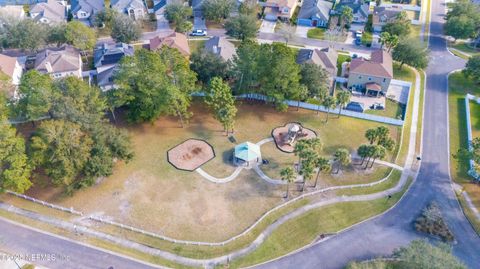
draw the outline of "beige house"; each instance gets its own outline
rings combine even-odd
[[[291,18],[298,4],[298,0],[267,0],[266,2],[261,5],[265,7],[265,20],[274,21],[278,19],[285,20],[287,20]]]
[[[68,76],[74,76],[80,78],[82,77],[82,62],[81,55],[79,50],[71,46],[66,45],[59,48],[48,48],[41,51],[36,55],[35,64],[35,69],[40,72],[46,74],[50,74],[54,78],[60,78]]]
[[[352,60],[349,66],[349,70],[347,87],[355,91],[361,91],[368,95],[377,96],[380,94],[386,94],[393,76],[393,62],[390,54],[383,50],[373,51],[369,60],[361,57],[353,59]]]
[[[8,5],[6,6],[0,6],[0,15],[3,16],[7,16],[18,19],[24,19],[26,15],[24,10],[23,6],[17,5]]]
[[[41,2],[31,6],[29,12],[31,18],[37,21],[42,23],[51,24],[63,22],[66,22],[67,16],[67,10],[63,3],[55,0],[47,0],[47,2]]]
[[[23,73],[23,69],[16,57],[11,57],[0,53],[0,90],[4,90],[8,97],[16,97],[16,90],[20,82],[21,77]]]
[[[204,50],[207,52],[213,53],[213,54],[217,55],[225,61],[233,61],[233,59],[236,53],[236,49],[233,43],[232,43],[225,38],[224,37],[214,36],[205,42]]]

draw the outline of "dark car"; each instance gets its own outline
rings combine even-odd
[[[358,102],[351,102],[349,103],[348,103],[345,109],[348,110],[363,113],[365,109],[364,108],[363,104]]]

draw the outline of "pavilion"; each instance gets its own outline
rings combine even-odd
[[[260,147],[256,144],[249,142],[245,142],[235,146],[234,155],[234,164],[238,166],[246,166],[248,167],[262,162]]]

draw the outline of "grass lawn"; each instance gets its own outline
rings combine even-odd
[[[394,187],[399,182],[401,175],[401,171],[397,170],[393,170],[389,176],[388,179],[383,182],[370,187],[361,187],[349,189],[340,190],[336,191],[337,196],[338,195],[361,195],[375,193],[389,189]]]
[[[366,202],[348,202],[331,205],[316,209],[311,210],[304,214],[283,224],[274,231],[256,250],[249,254],[232,262],[228,268],[238,268],[260,263],[282,255],[286,254],[314,241],[320,234],[324,234],[335,233],[360,221],[378,214],[386,210],[392,206],[399,200],[403,193],[403,191],[393,195],[391,199],[383,198]]]
[[[121,162],[117,164],[114,174],[97,185],[77,192],[71,197],[64,197],[59,189],[44,187],[40,182],[27,194],[47,201],[74,208],[88,214],[102,215],[122,223],[180,239],[214,241],[218,241],[239,233],[249,226],[267,210],[283,202],[284,188],[264,182],[252,171],[242,171],[239,177],[226,184],[213,184],[194,172],[177,171],[166,161],[166,151],[188,138],[203,138],[213,145],[217,157],[205,164],[202,168],[213,176],[220,177],[230,175],[234,168],[229,162],[234,145],[225,136],[219,123],[215,121],[202,105],[197,102],[191,107],[194,116],[187,128],[180,128],[178,120],[170,117],[164,117],[155,122],[138,125],[120,125],[130,131],[136,157],[127,164]],[[325,114],[311,111],[293,109],[286,113],[278,113],[271,106],[257,103],[239,104],[235,136],[238,142],[248,141],[257,142],[270,136],[271,130],[288,122],[298,121],[315,130],[324,144],[323,154],[330,156],[337,147],[344,147],[352,151],[365,142],[364,133],[366,129],[377,127],[378,123],[345,117],[337,118],[333,115],[328,123],[324,122]],[[388,126],[393,137],[398,139],[400,132],[398,127]]]
[[[342,54],[338,54],[337,63],[337,76],[340,76],[342,71],[342,64],[346,61],[351,61],[351,59],[350,55]]]
[[[470,55],[480,55],[480,49],[475,49],[467,44],[468,43],[462,42],[457,42],[459,43],[450,44],[450,46],[462,52],[466,53]]]
[[[307,36],[308,38],[321,39],[325,38],[324,37],[325,29],[319,28],[313,28],[309,30],[308,29]]]
[[[189,42],[190,51],[192,54],[196,52],[198,52],[204,48],[206,40],[201,40],[189,39],[188,44]]]
[[[470,93],[479,96],[480,94],[480,86],[476,84],[470,79],[465,78],[462,73],[458,72],[451,75],[449,79],[449,98],[450,152],[454,155],[460,147],[466,147],[467,143],[466,139],[467,135],[464,98],[466,93]],[[451,173],[454,180],[462,185],[469,195],[475,206],[480,209],[480,187],[472,182],[470,177],[467,175],[468,165],[468,160],[462,159],[459,160],[451,156]],[[478,105],[471,106],[472,112],[472,132],[477,138],[480,134],[480,106]]]
[[[375,110],[369,109],[365,111],[365,113],[382,116],[398,119],[402,119],[404,113],[405,107],[405,105],[387,98],[386,97],[385,110]]]

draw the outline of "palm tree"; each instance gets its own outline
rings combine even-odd
[[[290,183],[292,183],[296,177],[294,171],[291,167],[287,167],[283,169],[280,172],[281,179],[286,182],[286,190],[285,199],[288,199],[289,195],[289,187]]]
[[[350,154],[350,153],[347,149],[343,148],[340,148],[336,150],[334,154],[334,161],[337,162],[337,166],[338,165],[336,173],[338,173],[339,172],[341,167],[349,165],[351,161]]]
[[[343,90],[339,92],[338,92],[336,96],[336,103],[338,107],[339,105],[339,118],[342,111],[342,108],[346,105],[347,105],[350,100],[351,96],[351,93],[348,91]]]
[[[299,140],[295,143],[294,150],[294,154],[299,157],[298,162],[299,166],[300,165],[301,157],[300,157],[303,151],[307,148],[308,148],[307,140]]]
[[[326,96],[322,103],[322,104],[327,110],[326,124],[328,122],[330,109],[332,109],[336,107],[336,102],[335,98],[331,96]]]
[[[301,168],[299,174],[303,175],[303,183],[301,193],[305,190],[306,181],[310,180],[312,178],[314,171],[314,165],[315,165],[314,161],[317,157],[315,153],[311,154],[307,154],[305,155],[302,161]]]
[[[376,150],[377,145],[368,145],[367,148],[367,154],[368,160],[367,158],[366,166],[363,168],[367,169],[368,167],[368,165],[372,157],[373,157],[377,154],[376,153],[377,148]]]
[[[318,138],[312,138],[310,139],[304,140],[306,145],[311,149],[315,151],[315,152],[319,152],[321,150],[322,146],[321,140]]]
[[[375,145],[377,146],[374,146],[373,155],[372,153],[373,160],[371,164],[370,168],[372,168],[374,164],[377,159],[383,159],[386,155],[386,150],[383,146],[379,145]]]
[[[371,145],[372,144],[373,144],[377,138],[378,136],[377,130],[375,129],[368,129],[365,133],[365,138],[367,138],[367,139]]]
[[[365,160],[368,156],[368,151],[369,145],[366,145],[365,144],[361,145],[357,150],[357,154],[362,158],[362,161],[360,165],[364,165],[363,164]]]
[[[328,159],[323,157],[319,157],[315,159],[315,165],[317,169],[317,173],[314,185],[311,187],[316,188],[320,172],[327,171],[328,171],[332,168]]]

